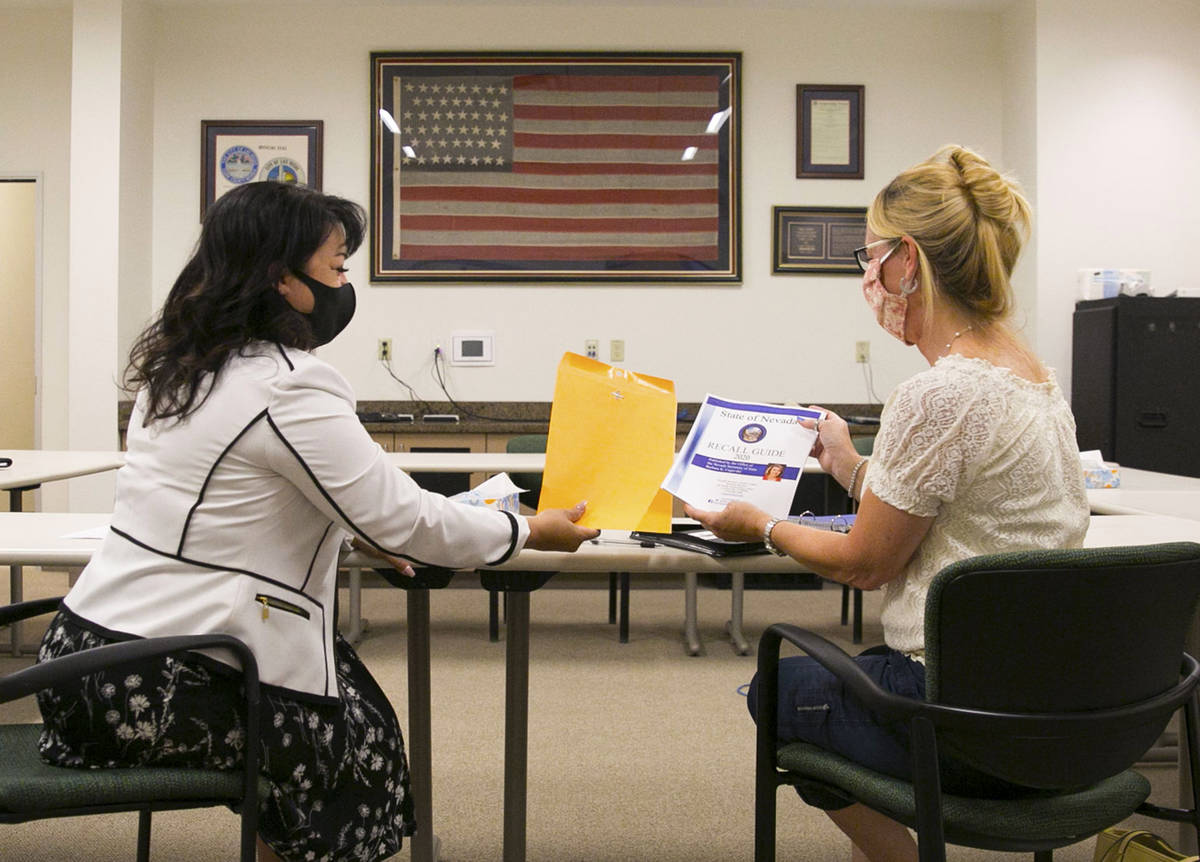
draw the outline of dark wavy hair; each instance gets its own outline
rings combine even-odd
[[[170,418],[183,419],[201,406],[228,358],[256,340],[272,342],[307,350],[316,344],[308,316],[293,309],[277,291],[278,282],[287,273],[303,272],[308,261],[335,228],[344,231],[347,254],[351,254],[363,243],[366,227],[365,213],[359,204],[297,185],[266,181],[249,183],[228,192],[208,208],[196,250],[178,276],[158,316],[142,332],[132,348],[123,383],[127,391],[146,390],[145,422]]]

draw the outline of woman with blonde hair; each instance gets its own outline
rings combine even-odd
[[[855,659],[885,689],[921,700],[925,696],[923,623],[926,591],[934,575],[950,562],[988,552],[1081,546],[1088,524],[1088,509],[1078,457],[1074,419],[1053,374],[1022,341],[1009,323],[1013,306],[1010,278],[1031,220],[1031,209],[1017,186],[969,148],[945,146],[927,160],[901,173],[878,193],[868,212],[865,245],[856,251],[866,299],[884,330],[920,351],[931,366],[899,385],[886,402],[871,458],[858,455],[843,419],[832,414],[814,424],[819,434],[813,454],[860,505],[855,526],[848,534],[820,531],[776,519],[746,503],[733,503],[720,512],[686,511],[724,540],[763,540],[774,553],[791,556],[824,577],[860,588],[885,590],[881,614],[885,643]],[[808,657],[789,657],[780,664],[779,735],[781,742],[808,741],[896,777],[911,777],[906,728],[879,720],[846,694],[833,676]],[[853,859],[916,860],[916,847],[905,827],[848,798],[803,791],[805,801],[822,808],[853,841]],[[995,782],[952,760],[944,765],[943,787],[961,795],[996,791]],[[752,683],[748,708],[756,715],[756,687]]]

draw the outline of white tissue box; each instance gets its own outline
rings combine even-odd
[[[1119,465],[1104,461],[1100,450],[1089,450],[1080,453],[1080,460],[1085,482],[1085,487],[1089,489],[1120,488]]]
[[[1113,464],[1105,464],[1101,466],[1088,465],[1084,467],[1085,488],[1089,489],[1120,488],[1119,465]]]

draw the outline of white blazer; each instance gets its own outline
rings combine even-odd
[[[157,421],[143,428],[144,392],[137,399],[128,427],[126,464],[118,472],[111,530],[63,603],[70,612],[104,633],[137,637],[222,632],[242,638],[254,649],[263,683],[321,699],[338,697],[333,659],[337,559],[344,540],[351,535],[380,550],[415,561],[457,569],[500,563],[522,547],[530,534],[526,518],[456,503],[421,489],[408,475],[390,465],[357,418],[351,386],[331,366],[305,352],[257,342],[226,362],[202,405],[184,421]],[[214,650],[212,656],[235,666],[235,660]]]

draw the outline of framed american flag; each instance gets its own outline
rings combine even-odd
[[[377,53],[372,53],[371,280],[375,282],[741,282],[740,143],[740,53]]]

